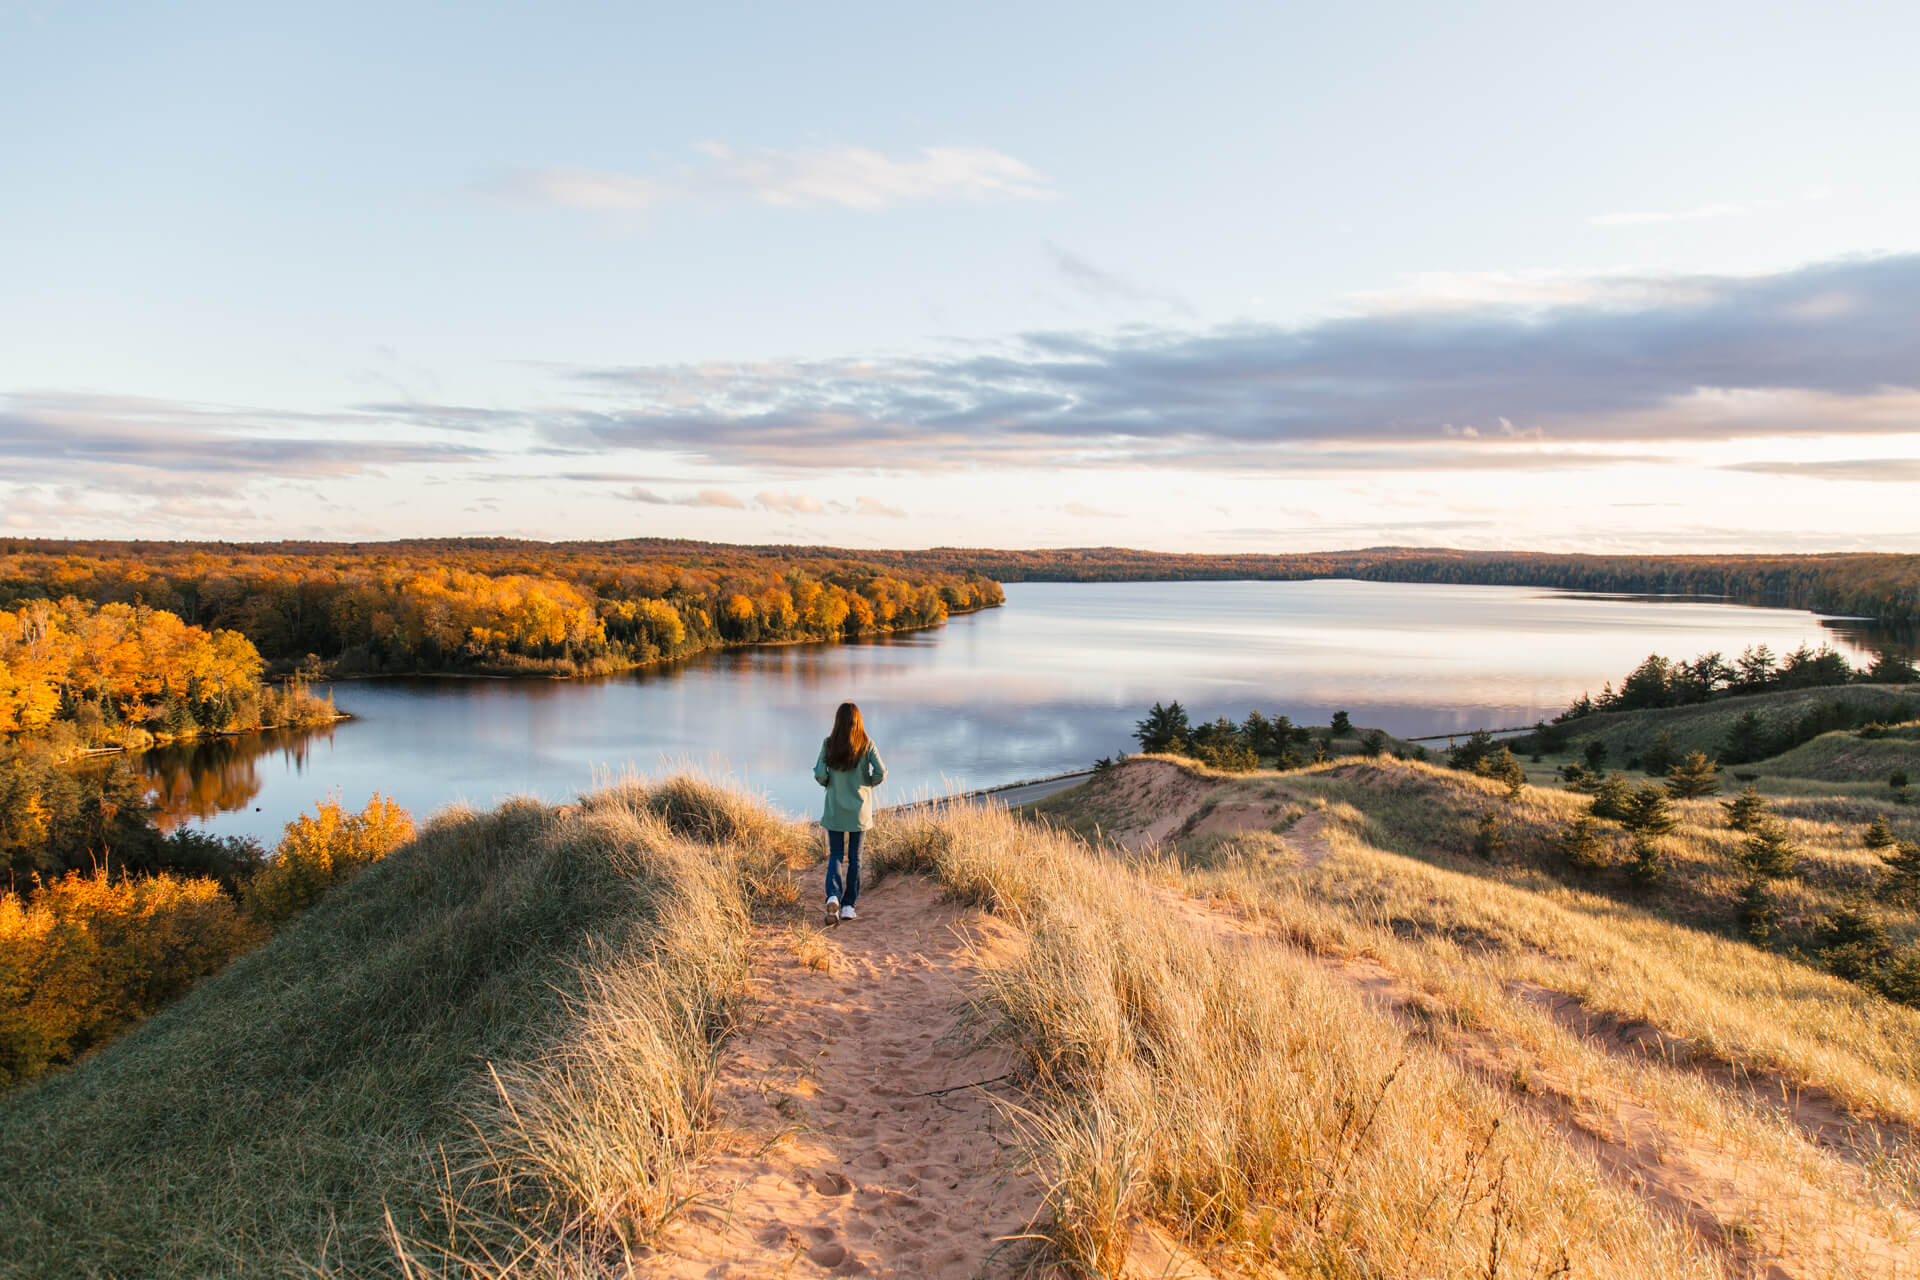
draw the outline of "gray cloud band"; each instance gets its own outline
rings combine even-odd
[[[845,470],[851,457],[893,470],[1073,463],[1364,470],[1539,469],[1658,459],[1621,446],[1790,435],[1891,435],[1920,431],[1920,254],[1825,263],[1766,276],[1669,278],[1597,283],[1592,301],[1541,308],[1499,305],[1362,315],[1293,328],[1241,326],[1205,332],[1033,333],[996,350],[944,357],[582,369],[565,376],[573,403],[540,410],[411,403],[365,404],[334,416],[210,410],[145,402],[19,397],[0,413],[0,456],[56,462],[110,461],[171,470],[324,472],[512,454],[661,450],[714,464]],[[396,440],[395,429],[464,433],[476,443]],[[330,428],[363,436],[383,430],[383,444],[318,438]]]

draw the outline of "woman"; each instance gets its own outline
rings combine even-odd
[[[814,767],[814,779],[827,790],[821,825],[827,830],[829,842],[825,913],[828,921],[857,919],[855,904],[860,887],[859,854],[864,832],[873,825],[873,812],[870,791],[887,776],[884,765],[864,729],[860,710],[851,701],[839,705],[831,735],[824,742]],[[843,882],[840,865],[844,853],[846,870]]]

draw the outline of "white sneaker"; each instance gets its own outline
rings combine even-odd
[[[825,917],[828,923],[832,923],[839,918],[840,903],[838,897],[829,897],[825,904]]]
[[[856,910],[853,906],[849,905],[840,908],[838,915],[839,919],[844,921],[849,920],[854,920],[858,918]]]

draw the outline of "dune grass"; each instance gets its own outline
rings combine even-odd
[[[800,833],[743,796],[689,778],[652,788],[628,783],[564,810],[518,800],[489,815],[458,811],[437,816],[414,842],[334,891],[275,939],[111,1047],[1,1104],[0,1273],[25,1276],[564,1275],[575,1260],[616,1256],[674,1208],[676,1174],[696,1152],[713,1053],[742,999],[751,913],[780,908],[783,862],[804,854]]]
[[[1028,937],[1018,961],[991,972],[983,1006],[1030,1064],[1037,1101],[1027,1121],[1035,1170],[1046,1186],[1051,1220],[1040,1226],[1060,1259],[1079,1275],[1118,1275],[1137,1221],[1148,1218],[1221,1263],[1256,1274],[1542,1277],[1573,1274],[1680,1277],[1719,1275],[1714,1263],[1670,1227],[1614,1188],[1522,1111],[1298,955],[1237,947],[1169,908],[1166,865],[1128,864],[996,810],[957,807],[885,827],[874,843],[878,868],[927,870],[960,896],[1013,919]]]

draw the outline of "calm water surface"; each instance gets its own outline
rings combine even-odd
[[[811,815],[819,800],[809,770],[838,701],[859,701],[891,773],[880,795],[886,803],[1082,768],[1097,757],[1131,749],[1130,727],[1154,700],[1180,699],[1196,720],[1257,710],[1318,724],[1345,708],[1357,723],[1408,736],[1533,723],[1622,674],[1652,651],[1679,658],[1767,643],[1779,655],[1807,642],[1863,656],[1846,624],[1811,614],[1698,601],[1589,596],[1519,588],[1316,581],[1008,585],[1006,605],[924,632],[847,644],[774,647],[707,655],[675,667],[592,681],[412,679],[336,683],[336,704],[357,718],[320,733],[238,739],[148,753],[143,760],[170,813],[218,832],[274,838],[290,818],[333,792],[355,808],[378,789],[422,816],[457,801],[484,807],[515,793],[565,801],[604,777],[686,762],[745,783],[788,812]]]

